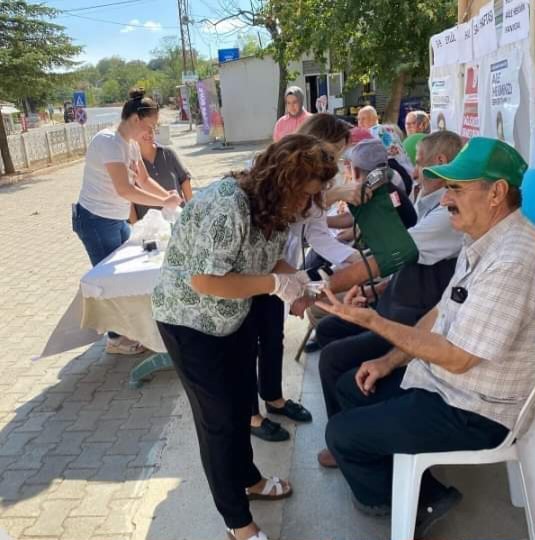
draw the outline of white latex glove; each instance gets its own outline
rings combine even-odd
[[[311,282],[311,278],[309,277],[307,272],[304,270],[300,270],[302,271],[298,271],[294,274],[301,284],[305,285]]]
[[[305,295],[305,286],[298,278],[295,274],[271,274],[275,281],[275,289],[269,294],[278,296],[283,301],[292,304],[299,298]]]
[[[313,281],[309,275],[307,271],[303,270],[299,271],[294,274],[299,281],[301,283],[309,290],[314,292],[319,290],[329,285],[329,275],[321,268],[317,270],[322,280]]]

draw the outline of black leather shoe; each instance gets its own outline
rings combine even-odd
[[[355,508],[360,512],[368,516],[379,517],[385,517],[391,515],[391,507],[388,505],[378,505],[374,506],[366,505],[357,500],[353,495],[352,497],[352,501]]]
[[[318,351],[322,349],[319,343],[316,339],[310,339],[305,345],[304,349],[303,349],[306,354],[310,354]]]
[[[274,422],[266,418],[265,418],[259,427],[251,426],[250,430],[251,434],[263,440],[270,442],[281,442],[289,439],[290,435],[288,431],[282,427],[279,423]]]
[[[288,399],[283,407],[279,408],[266,403],[266,409],[269,413],[274,414],[283,415],[295,421],[302,422],[312,422],[312,416],[310,412],[304,407],[301,404],[293,402],[292,400]]]
[[[435,502],[430,504],[420,506],[417,515],[415,533],[415,539],[418,540],[424,538],[429,529],[440,520],[446,516],[446,514],[462,500],[462,493],[453,487],[449,487],[443,497],[442,497]]]

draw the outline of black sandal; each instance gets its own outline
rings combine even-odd
[[[250,430],[251,434],[263,440],[270,442],[281,442],[289,439],[290,435],[288,431],[282,427],[279,423],[274,422],[266,418],[265,417],[259,427],[251,426]]]

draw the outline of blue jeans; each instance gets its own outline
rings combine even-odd
[[[72,223],[73,230],[78,236],[82,242],[90,259],[92,266],[95,266],[129,239],[131,232],[130,227],[126,220],[109,219],[95,215],[77,203],[73,206]]]
[[[95,266],[129,239],[131,232],[130,227],[126,220],[120,220],[110,219],[98,216],[92,213],[78,203],[73,205],[72,214],[72,226],[73,230],[78,236],[82,242],[93,266]],[[119,335],[109,331],[108,336],[111,338],[119,337]]]

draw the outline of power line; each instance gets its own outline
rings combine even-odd
[[[128,4],[132,4],[139,3],[145,0],[123,0],[116,2],[91,6],[71,9],[66,10],[62,10],[63,13],[68,13],[82,11],[91,10],[100,8],[121,5]]]
[[[152,30],[143,25],[126,23],[127,22],[121,22],[102,19],[71,13],[64,12],[63,15],[65,16],[74,17],[91,21],[127,27],[141,28],[147,30]],[[159,26],[158,28],[160,29],[179,30],[179,27],[175,26]]]

